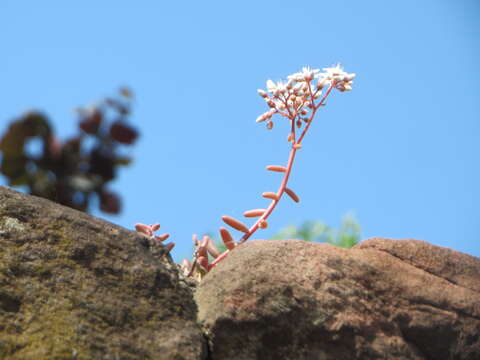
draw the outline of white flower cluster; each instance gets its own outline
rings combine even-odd
[[[331,81],[335,81],[335,86],[338,90],[342,91],[348,91],[352,90],[352,86],[353,80],[357,74],[353,73],[346,73],[338,63],[335,67],[323,68],[324,72],[320,74],[324,80],[329,82]]]
[[[303,67],[301,71],[288,76],[288,82],[281,81],[277,82],[270,80],[267,81],[267,91],[260,89],[257,90],[258,94],[265,99],[270,110],[259,116],[255,121],[260,122],[268,120],[276,113],[283,115],[293,120],[298,116],[303,116],[307,115],[309,111],[315,107],[315,99],[318,99],[322,94],[322,88],[332,86],[341,91],[348,91],[352,89],[352,84],[355,77],[355,73],[346,73],[339,64],[334,67],[324,68],[322,73],[319,69],[312,69],[308,67]],[[268,128],[272,128],[272,123],[269,121]]]

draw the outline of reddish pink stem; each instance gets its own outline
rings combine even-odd
[[[277,198],[272,201],[262,216],[250,227],[248,232],[243,235],[239,242],[241,244],[249,239],[258,229],[261,222],[266,221],[275,208],[279,201],[285,191],[293,165],[297,149],[293,145],[301,143],[307,132],[320,105],[321,107],[335,86],[333,81],[320,101],[315,107],[314,102],[314,98],[309,85],[309,87],[313,108],[307,123],[302,133],[295,143],[295,117],[290,116],[290,120],[292,125],[293,143],[288,160],[286,170],[279,188],[276,194]],[[231,250],[227,250],[219,256],[208,266],[208,270],[210,270],[226,257]]]

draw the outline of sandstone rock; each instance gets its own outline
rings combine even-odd
[[[147,238],[104,221],[43,199],[21,194],[5,188],[0,188],[0,358],[24,360],[63,359],[204,359],[205,346],[202,334],[196,322],[196,308],[190,288],[179,279],[176,267],[162,246]]]
[[[325,244],[309,243],[297,240],[277,241],[253,241],[238,248],[208,274],[198,287],[195,295],[199,311],[198,316],[209,341],[211,359],[336,359],[411,359],[420,360],[465,359],[480,359],[480,259],[451,250],[414,240],[371,239],[351,249],[344,249]]]

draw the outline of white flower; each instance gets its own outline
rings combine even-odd
[[[269,97],[268,96],[267,92],[261,89],[257,89],[257,93],[262,97],[265,98]]]
[[[303,81],[303,74],[301,72],[297,72],[297,73],[292,74],[287,77],[290,80],[288,81],[297,82]]]
[[[276,108],[279,110],[285,110],[286,108],[286,107],[283,102],[278,101],[274,102],[276,103]]]
[[[286,85],[286,88],[289,90],[291,90],[293,87],[295,83],[295,80],[291,79],[289,79]]]
[[[288,76],[288,79],[291,80],[300,82],[303,81],[310,81],[321,71],[318,69],[311,69],[311,68],[307,66],[308,67],[303,67],[301,72],[298,72]]]
[[[256,121],[257,123],[262,122],[271,118],[277,111],[278,110],[272,109],[268,111],[257,117]]]
[[[341,76],[346,75],[346,74],[340,64],[335,65],[337,66],[331,67],[323,68],[324,74],[323,72],[325,78],[336,79]]]
[[[283,94],[287,92],[287,84],[281,81],[280,81],[276,83],[271,80],[268,80],[267,83],[267,90],[274,95],[277,96],[281,94]]]
[[[318,72],[319,74],[320,70],[318,69],[312,69],[309,67],[303,67],[302,70],[303,75],[305,79],[305,81],[309,81],[313,80],[313,79]]]
[[[356,76],[356,74],[354,73],[349,73],[351,74],[347,74],[347,81],[352,81]]]
[[[331,80],[329,80],[325,78],[319,78],[317,83],[317,87],[318,89],[322,89],[326,86],[330,84]]]
[[[342,91],[349,91],[353,88],[351,86],[353,82],[352,80],[355,78],[356,74],[352,73],[348,73],[344,71],[340,64],[333,67],[323,68],[324,72],[317,75],[318,80],[317,87],[322,88],[328,83],[335,80],[335,86],[338,90]]]
[[[353,79],[355,78],[356,74],[345,72],[341,66],[338,64],[334,66],[323,68],[323,73],[318,69],[313,69],[309,67],[303,67],[301,71],[288,76],[288,80],[275,82],[271,80],[266,81],[267,91],[261,89],[257,90],[258,94],[264,98],[270,110],[257,118],[256,122],[262,122],[269,119],[275,114],[280,114],[288,117],[300,115],[304,116],[317,105],[315,100],[321,97],[323,88],[333,86],[341,92],[352,90]],[[286,115],[287,108],[290,115]]]
[[[275,83],[271,80],[270,79],[266,81],[267,90],[272,93],[273,93],[273,92],[276,88],[276,87]]]

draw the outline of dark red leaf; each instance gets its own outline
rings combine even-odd
[[[112,154],[107,151],[103,151],[97,148],[92,150],[89,158],[90,166],[89,172],[92,174],[97,174],[103,177],[104,181],[109,181],[115,177],[115,160]]]
[[[104,212],[113,214],[117,214],[120,212],[121,208],[121,203],[120,199],[118,195],[112,192],[105,190],[103,190],[100,194],[100,209]]]
[[[126,144],[131,144],[135,141],[138,136],[138,132],[136,130],[120,121],[115,121],[110,128],[110,136],[115,140],[121,143]]]
[[[74,152],[77,153],[80,151],[82,139],[82,136],[78,136],[71,138],[65,142],[64,146],[70,149]]]
[[[46,138],[50,134],[51,130],[48,120],[41,113],[35,112],[30,112],[19,119],[11,123],[5,134],[0,140],[0,151],[5,155],[19,156],[23,155],[25,142],[28,138],[36,136]]]
[[[89,116],[81,121],[80,121],[79,125],[81,129],[85,132],[89,134],[95,134],[97,133],[103,118],[103,116],[102,112],[97,109]]]
[[[129,99],[133,97],[133,93],[132,90],[127,87],[123,87],[119,89],[120,94],[124,97],[128,99]]]

